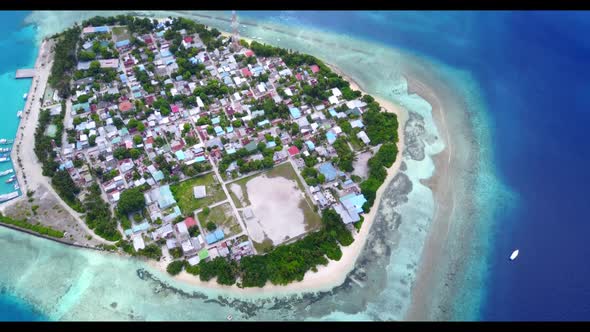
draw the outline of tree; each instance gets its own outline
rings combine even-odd
[[[172,261],[167,267],[167,272],[171,275],[177,275],[182,271],[184,264],[184,262],[182,261]]]
[[[131,212],[139,211],[145,207],[145,198],[142,192],[137,188],[133,188],[125,190],[121,193],[117,208],[120,214],[127,214]]]
[[[202,211],[205,216],[208,216],[210,212],[210,208],[208,207],[204,207]]]
[[[143,141],[143,139],[141,135],[136,135],[133,137],[133,141],[135,145],[138,145],[142,143]]]
[[[208,222],[207,222],[206,226],[207,230],[211,232],[216,230],[217,228],[216,224],[210,221]]]

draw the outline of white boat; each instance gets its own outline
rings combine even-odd
[[[19,117],[19,119],[22,115],[22,111],[18,111],[17,113],[17,117]]]
[[[0,203],[3,202],[10,200],[19,196],[19,195],[18,191],[16,191],[6,194],[0,195]]]
[[[11,174],[15,171],[13,169],[10,169],[0,172],[0,176],[4,176],[10,174]]]
[[[510,256],[510,260],[513,261],[516,259],[519,254],[519,250],[517,249],[515,250],[514,250]]]
[[[26,93],[23,95],[23,99],[27,99],[28,95],[28,93]]]
[[[10,160],[10,158],[8,157],[0,157],[0,162],[6,162]]]

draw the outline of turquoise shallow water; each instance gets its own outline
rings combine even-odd
[[[0,29],[5,32],[0,38],[0,83],[0,120],[0,138],[12,139],[15,137],[18,126],[19,119],[16,115],[18,111],[23,109],[25,105],[23,94],[28,93],[31,83],[31,79],[15,79],[15,73],[18,68],[28,68],[33,67],[37,53],[35,38],[37,31],[33,25],[24,25],[24,19],[28,13],[15,11],[16,12],[0,12]],[[5,180],[9,177],[7,176],[0,179],[0,194],[2,194],[14,191],[13,184],[6,184]],[[4,162],[0,164],[0,172],[13,167],[12,162]],[[8,145],[2,145],[2,147],[8,147]]]

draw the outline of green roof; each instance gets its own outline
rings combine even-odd
[[[201,249],[203,250],[199,251],[199,257],[201,260],[205,259],[209,257],[209,253],[207,249]]]

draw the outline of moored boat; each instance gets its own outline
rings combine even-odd
[[[18,191],[16,191],[6,194],[0,195],[0,203],[10,200],[19,196],[19,195]]]
[[[11,174],[15,171],[13,169],[10,169],[0,172],[0,177],[3,176],[10,174]]]
[[[26,93],[23,95],[23,99],[27,99],[28,95],[28,93]]]
[[[10,157],[0,157],[0,162],[5,162],[10,161]]]
[[[11,176],[7,181],[6,179],[5,183],[9,184],[7,183],[11,183],[15,181],[16,181],[16,176],[15,175]]]
[[[21,117],[23,112],[21,111],[23,110],[17,112],[17,117],[21,118],[19,117]]]

